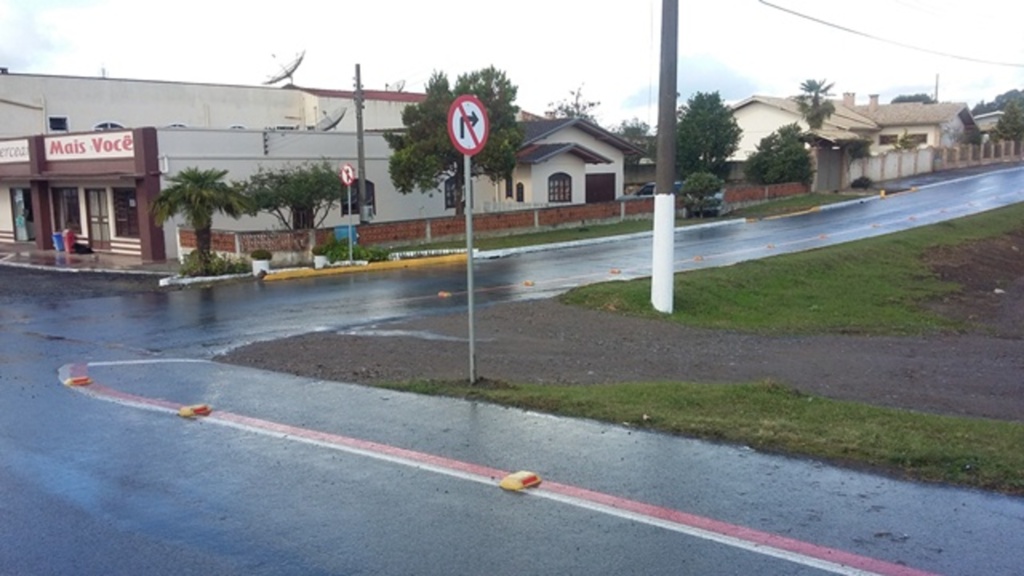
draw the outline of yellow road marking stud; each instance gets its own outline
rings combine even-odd
[[[611,275],[612,274],[620,274],[621,272],[621,270],[617,268],[614,268],[610,270]]]
[[[212,412],[212,408],[207,404],[197,404],[199,405],[184,406],[179,409],[178,416],[185,418],[194,418],[198,416],[207,416]]]
[[[697,255],[699,256],[695,256],[693,260],[696,262],[700,262],[704,260],[703,256]]]
[[[885,197],[886,199],[886,192],[883,188],[881,191],[880,189],[880,198],[884,199]]]
[[[65,385],[74,387],[77,386],[85,386],[91,384],[92,382],[91,378],[87,376],[76,376],[66,379],[64,382]]]
[[[534,286],[534,282],[531,280],[527,280],[524,282],[524,286],[530,287]]]
[[[438,293],[438,297],[443,298],[447,298],[451,297],[451,293],[447,291],[441,291]]]
[[[541,479],[536,473],[525,471],[520,471],[510,474],[501,480],[499,486],[503,489],[511,491],[518,491],[527,488],[535,487],[541,485]]]

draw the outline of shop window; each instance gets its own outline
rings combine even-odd
[[[136,193],[135,189],[127,188],[114,188],[113,191],[115,226],[115,232],[118,237],[129,238],[138,238],[140,234],[138,216]]]
[[[79,202],[79,192],[77,188],[54,188],[53,191],[56,201],[56,205],[59,227],[62,230],[73,226],[78,230],[82,230]]]
[[[122,124],[115,122],[108,121],[97,124],[93,127],[93,130],[98,131],[116,130],[120,130],[125,128]]]
[[[548,179],[548,201],[552,203],[567,203],[572,201],[572,181],[571,176],[563,172],[552,174]]]
[[[48,126],[50,132],[65,132],[69,131],[69,121],[67,116],[48,116]]]

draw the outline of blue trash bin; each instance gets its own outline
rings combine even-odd
[[[334,231],[335,233],[335,239],[340,240],[348,239],[353,246],[358,245],[358,232],[356,226],[342,225],[335,227]]]
[[[63,234],[58,232],[52,235],[54,246],[56,251],[61,252],[65,252],[65,248],[64,243]]]

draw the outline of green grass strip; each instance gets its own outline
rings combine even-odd
[[[527,384],[472,387],[457,383],[420,381],[382,386],[390,389],[471,399],[564,416],[584,418],[698,438],[742,444],[762,451],[788,453],[921,481],[945,483],[1024,495],[1024,424],[926,414],[811,396],[771,382],[733,385],[710,385],[687,383],[638,383],[578,386],[554,386]]]

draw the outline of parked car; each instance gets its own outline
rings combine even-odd
[[[654,182],[648,182],[631,195],[637,197],[653,196],[655,192],[656,186]],[[677,181],[674,183],[675,193],[679,193],[682,187],[683,183],[682,181]]]

